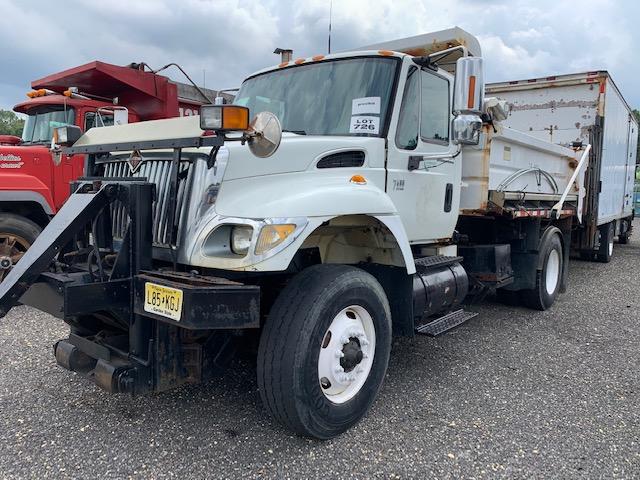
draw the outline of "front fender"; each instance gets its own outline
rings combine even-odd
[[[227,217],[257,218],[292,217],[331,217],[356,214],[383,215],[396,214],[396,207],[384,190],[384,169],[357,170],[353,169],[335,169],[331,171],[316,171],[246,178],[223,182],[216,203],[215,210],[219,215]],[[351,183],[350,179],[355,174],[364,175],[367,180],[366,184],[362,185]]]
[[[185,249],[185,261],[195,266],[235,270],[264,271],[281,271],[287,269],[293,257],[309,235],[324,223],[334,218],[349,215],[366,215],[375,218],[387,227],[394,237],[401,251],[408,273],[416,273],[411,249],[405,229],[392,201],[379,185],[384,185],[384,169],[341,169],[328,172],[314,171],[311,175],[307,172],[246,178],[223,182],[214,208],[199,222],[192,235],[194,240]],[[208,234],[227,218],[263,219],[302,217],[309,219],[306,228],[291,244],[274,256],[256,263],[228,258],[203,257],[198,249]],[[350,183],[353,174],[365,175],[367,183],[363,185]]]
[[[31,175],[18,173],[8,173],[3,171],[0,175],[0,202],[4,201],[11,202],[34,202],[41,205],[45,213],[49,215],[53,214],[55,210],[54,202],[49,188],[37,178]]]

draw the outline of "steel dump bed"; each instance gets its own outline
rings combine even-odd
[[[514,211],[540,206],[541,202],[548,207],[554,205],[566,193],[564,207],[578,213],[579,201],[581,196],[579,187],[582,183],[584,168],[574,180],[572,177],[580,160],[580,153],[568,148],[548,142],[519,131],[505,127],[498,122],[493,126],[487,125],[483,128],[479,145],[467,149],[462,164],[462,189],[460,207],[462,214],[475,214],[506,207]]]

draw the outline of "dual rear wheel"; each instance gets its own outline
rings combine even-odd
[[[565,259],[559,229],[557,232],[542,236],[541,244],[539,248],[539,266],[535,272],[535,288],[516,291],[497,289],[497,296],[500,301],[508,305],[516,305],[521,303],[529,308],[537,310],[546,310],[552,306],[560,292]]]

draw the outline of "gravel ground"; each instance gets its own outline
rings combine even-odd
[[[0,322],[0,478],[103,478],[107,477],[182,478],[461,478],[625,478],[640,477],[639,341],[640,337],[640,238],[634,237],[630,245],[616,247],[613,261],[608,265],[572,260],[570,288],[549,312],[535,312],[488,301],[477,307],[480,315],[453,332],[439,338],[396,339],[386,382],[370,414],[352,430],[332,441],[318,442],[294,437],[266,417],[256,389],[255,366],[240,361],[219,381],[135,399],[123,395],[113,396],[55,365],[50,345],[67,334],[62,323],[33,309],[18,307]]]

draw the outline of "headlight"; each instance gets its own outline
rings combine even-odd
[[[233,226],[231,233],[231,249],[235,254],[244,256],[248,253],[251,243],[253,232],[253,228],[249,226]]]
[[[296,230],[296,224],[281,224],[279,225],[266,225],[262,228],[256,245],[255,254],[257,255],[261,255],[279,245]]]

